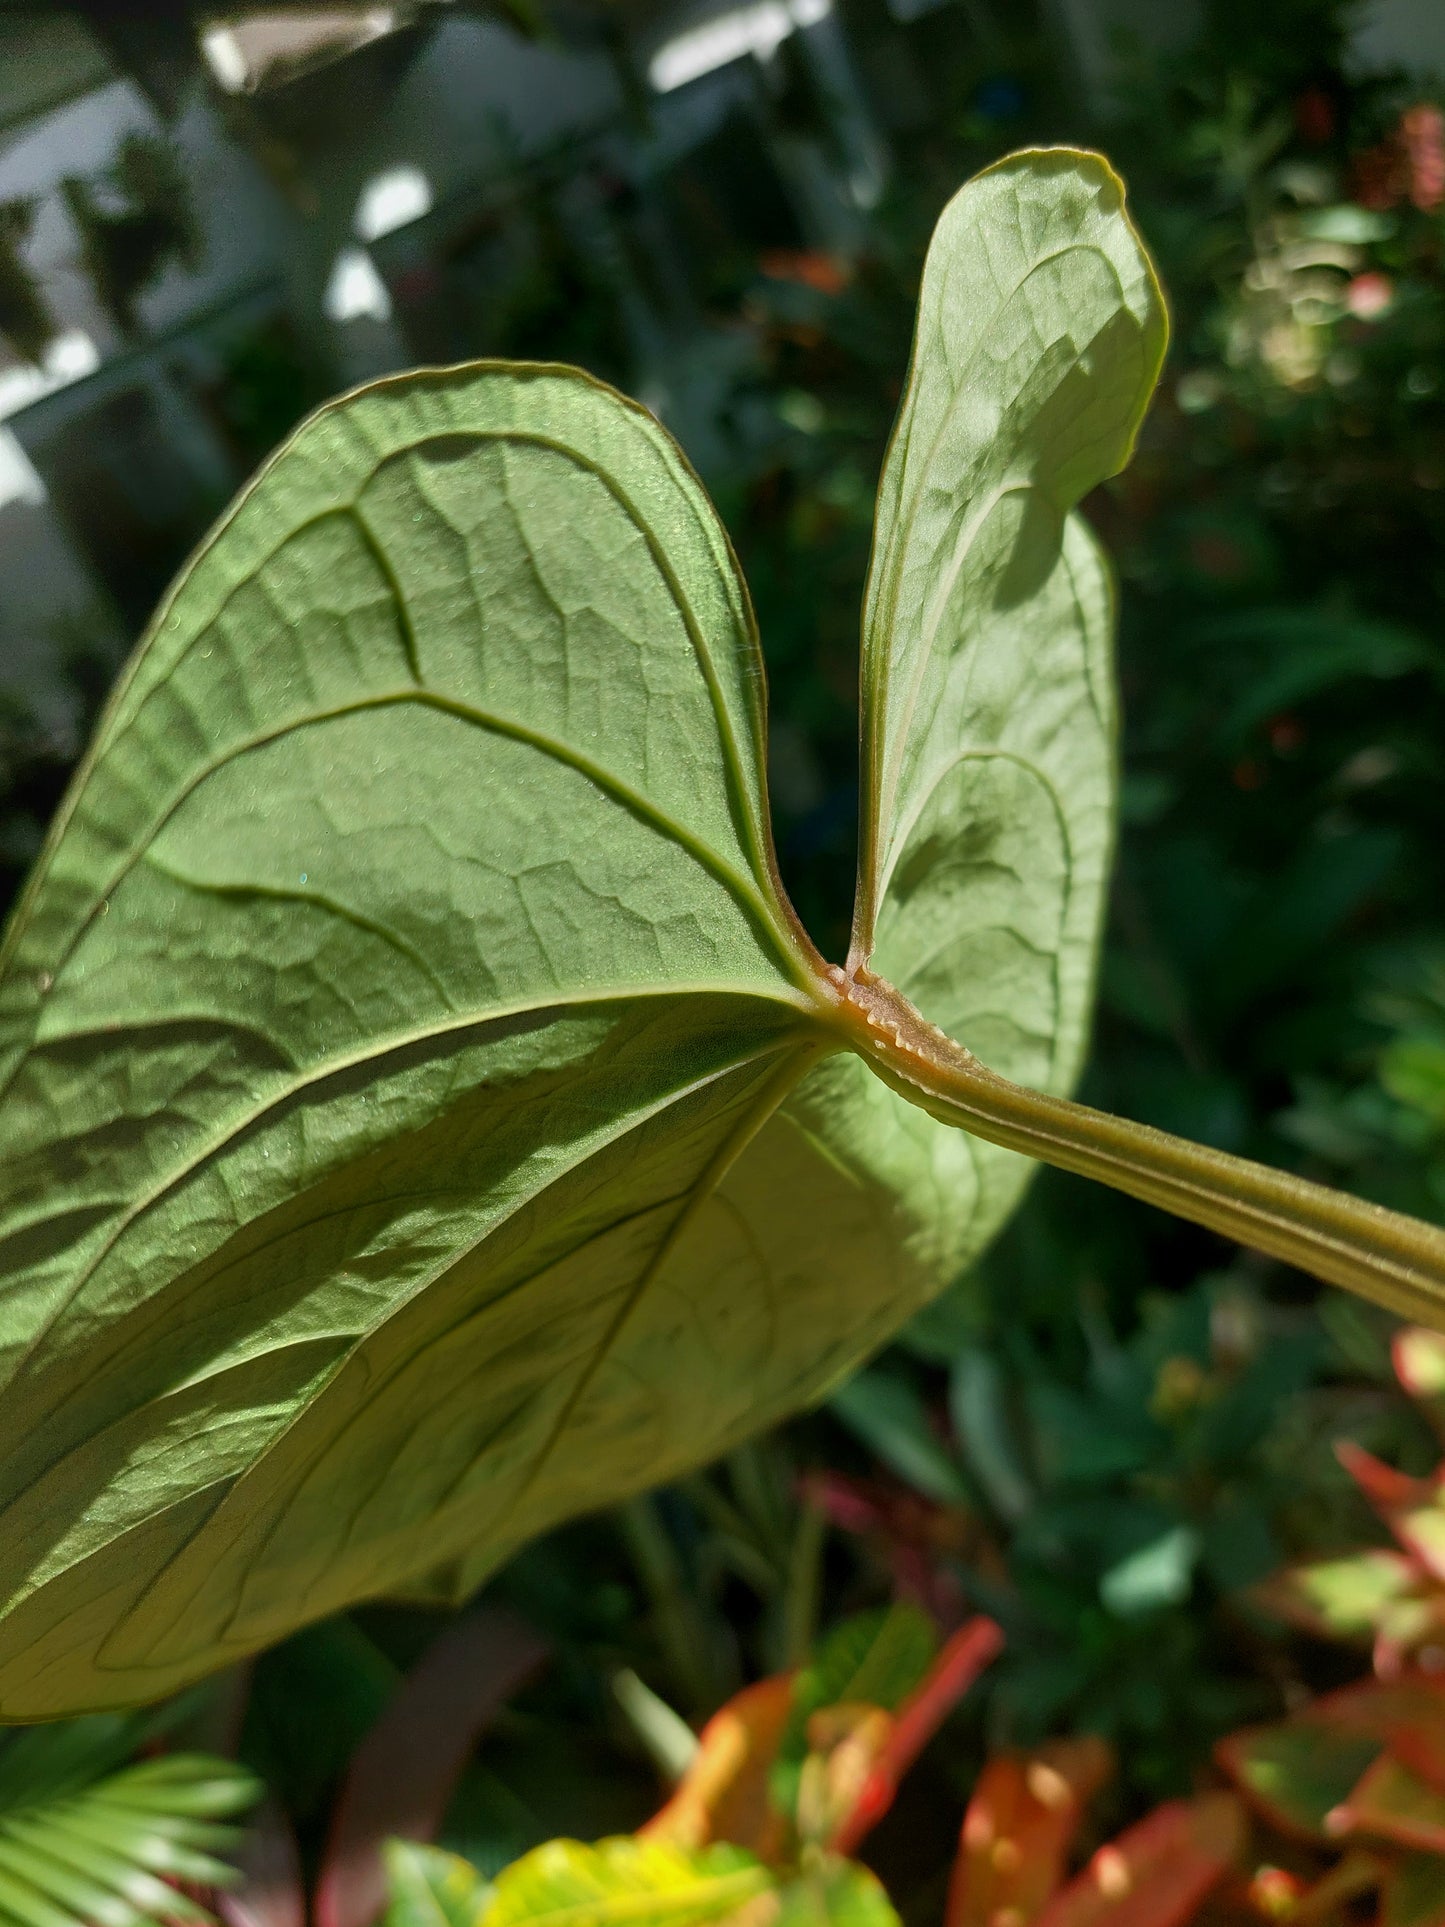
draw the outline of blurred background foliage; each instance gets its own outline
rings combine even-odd
[[[1135,464],[1087,505],[1119,571],[1124,709],[1122,819],[1087,1100],[1437,1219],[1445,1212],[1445,881],[1440,748],[1445,711],[1445,124],[1437,91],[1347,62],[1347,9],[1321,0],[1207,0],[1194,35],[1173,50],[1121,45],[1108,100],[1090,115],[1030,8],[941,7],[920,22],[907,112],[886,113],[893,165],[844,247],[794,234],[737,154],[695,155],[669,186],[701,348],[667,364],[672,393],[709,395],[709,431],[689,443],[729,527],[756,602],[771,683],[773,800],[785,881],[825,952],[844,948],[855,854],[857,633],[875,482],[904,373],[918,272],[934,216],[962,177],[1022,143],[1092,137],[1119,166],[1172,303],[1174,346]],[[1414,1473],[1434,1462],[1428,1428],[1392,1380],[1388,1320],[1083,1181],[1045,1172],[997,1248],[826,1408],[625,1512],[568,1527],[521,1554],[488,1591],[550,1643],[552,1663],[496,1716],[447,1805],[442,1840],[490,1873],[556,1832],[587,1838],[637,1825],[656,1804],[669,1707],[696,1723],[748,1680],[799,1663],[822,1626],[893,1598],[913,1602],[946,1632],[983,1610],[1005,1629],[1005,1655],[929,1749],[868,1851],[908,1917],[928,1918],[968,1785],[988,1747],[1100,1732],[1119,1752],[1109,1825],[1198,1785],[1217,1737],[1352,1676],[1364,1661],[1283,1629],[1251,1604],[1248,1590],[1283,1565],[1383,1539],[1330,1446],[1345,1435]],[[416,359],[468,351],[566,358],[649,395],[615,264],[558,214],[561,152],[517,175],[497,234],[442,293],[415,262],[398,269]],[[240,1756],[268,1782],[315,1861],[347,1763],[441,1623],[423,1608],[379,1606],[307,1630],[257,1662],[237,1701]],[[18,887],[114,667],[110,648],[73,623],[51,638],[79,726],[58,728],[18,694],[0,712],[0,884]],[[234,348],[217,390],[234,445],[254,461],[329,385],[314,345],[264,329]],[[786,38],[757,78],[773,132],[838,128],[816,76]],[[888,100],[888,48],[874,0],[837,0],[868,85]],[[175,210],[135,240],[143,253],[193,245]],[[106,277],[120,276],[115,213],[94,225]]]

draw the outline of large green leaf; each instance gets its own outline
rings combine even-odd
[[[1099,158],[1047,149],[1002,161],[964,189],[943,213],[925,269],[912,371],[882,481],[864,624],[862,801],[859,884],[848,970],[839,974],[857,1047],[891,1088],[970,1136],[967,1248],[974,1249],[1012,1209],[1026,1176],[1019,1152],[1101,1180],[1432,1324],[1445,1324],[1445,1231],[1293,1177],[1069,1102],[1086,1036],[1113,809],[1112,597],[1105,563],[1074,507],[1084,492],[1127,462],[1161,362],[1166,324],[1154,273],[1123,213],[1121,184]]]
[[[0,1718],[32,1718],[156,1696],[351,1600],[421,1588],[461,1595],[522,1538],[697,1463],[829,1388],[968,1261],[1008,1212],[1025,1169],[906,1103],[853,1056],[839,972],[825,973],[776,883],[763,786],[762,669],[744,589],[714,514],[670,441],[647,415],[575,371],[486,364],[387,381],[321,411],[271,463],[186,570],[110,707],[0,952],[0,1397],[13,1441],[0,1468]],[[1107,586],[1091,543],[1063,509],[1127,448],[1163,323],[1110,174],[1088,156],[1021,156],[963,190],[943,219],[925,277],[918,356],[883,494],[866,655],[878,964],[1003,1073],[1061,1089],[1077,1069],[1107,848],[1111,773]],[[978,489],[1026,506],[953,527]],[[878,678],[891,648],[916,689],[901,708]],[[907,613],[919,595],[936,614],[920,639]],[[1118,273],[1112,311],[1097,263]]]
[[[485,367],[383,384],[321,414],[282,452],[189,568],[117,695],[8,937],[3,986],[5,1323],[1,1369],[18,1435],[0,1472],[4,1591],[0,1710],[23,1718],[82,1701],[149,1697],[312,1616],[695,1458],[749,1403],[723,1339],[687,1394],[695,1422],[668,1408],[655,1349],[692,1311],[669,1291],[636,1313],[693,1206],[811,1061],[807,957],[773,882],[761,782],[760,671],[746,603],[716,518],[651,418],[578,374]],[[717,1306],[757,1335],[768,1306]]]

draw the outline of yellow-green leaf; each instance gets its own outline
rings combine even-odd
[[[721,1844],[690,1851],[662,1842],[620,1837],[589,1845],[566,1839],[552,1840],[505,1869],[495,1884],[495,1896],[482,1921],[482,1927],[609,1927],[609,1923],[665,1923],[667,1927],[686,1927],[724,1919],[775,1887],[776,1877],[746,1850]]]

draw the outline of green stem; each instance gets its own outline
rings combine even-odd
[[[1085,1175],[1378,1302],[1397,1314],[1445,1329],[1445,1230],[1294,1176],[1056,1096],[1029,1090],[1001,1077],[930,1025],[894,987],[862,970],[840,984],[837,1010],[851,1044],[892,1088],[943,1122],[1057,1167]]]
[[[798,1508],[783,1589],[779,1603],[778,1624],[780,1671],[802,1666],[814,1644],[818,1625],[823,1559],[828,1529],[827,1514],[812,1500],[806,1497]]]

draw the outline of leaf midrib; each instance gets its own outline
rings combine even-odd
[[[793,1048],[699,1175],[675,1219],[618,1312],[592,1358],[587,1363],[525,1481],[497,1521],[498,1534],[523,1503],[550,1462],[582,1397],[613,1351],[631,1317],[646,1298],[651,1285],[695,1215],[713,1196],[740,1156],[820,1056],[822,1047]]]

